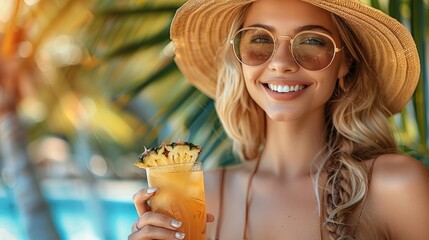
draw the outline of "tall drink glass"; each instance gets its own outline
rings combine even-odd
[[[178,230],[185,233],[185,239],[194,240],[206,240],[206,216],[205,197],[203,171],[201,162],[188,164],[177,164],[147,168],[146,170],[148,183],[149,187],[155,187],[159,188],[155,195],[151,198],[150,203],[153,212],[162,213],[181,221],[182,225]]]

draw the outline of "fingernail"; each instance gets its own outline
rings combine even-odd
[[[151,194],[157,191],[159,188],[148,188],[147,190],[147,194]]]
[[[175,238],[178,239],[184,239],[185,237],[185,233],[180,232],[176,232],[175,234]]]
[[[172,227],[179,228],[180,228],[182,224],[183,223],[177,220],[174,219],[170,221],[172,222],[170,223]]]

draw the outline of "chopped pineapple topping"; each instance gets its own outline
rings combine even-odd
[[[148,168],[175,164],[188,163],[192,163],[196,161],[202,149],[202,147],[189,142],[175,142],[168,144],[163,143],[158,147],[149,149],[145,149],[145,151],[139,155],[139,160],[134,165],[140,168]]]

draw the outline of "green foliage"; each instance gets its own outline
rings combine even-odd
[[[194,142],[205,147],[201,157],[208,169],[219,165],[230,165],[238,162],[237,158],[232,154],[231,143],[227,138],[214,109],[214,102],[187,83],[175,64],[171,47],[169,43],[169,27],[174,13],[184,1],[169,1],[166,5],[159,3],[155,7],[151,1],[147,1],[132,7],[117,7],[113,5],[94,9],[94,19],[89,32],[94,37],[90,37],[96,44],[91,43],[90,53],[97,57],[101,64],[95,68],[114,69],[110,65],[124,70],[116,69],[121,73],[97,75],[98,70],[92,70],[103,89],[107,86],[113,103],[131,114],[138,112],[144,112],[139,116],[140,124],[145,126],[143,131],[135,132],[137,143],[135,147],[136,151],[141,150],[143,145],[150,146],[157,146],[163,141],[185,140]],[[120,87],[110,84],[117,81],[118,75],[123,81]],[[120,29],[127,34],[119,37],[115,29]],[[128,74],[128,69],[136,69],[135,74]],[[139,109],[150,105],[143,111]],[[120,60],[120,65],[116,63]]]
[[[421,77],[412,100],[410,104],[403,112],[392,117],[391,125],[395,131],[394,133],[397,141],[400,146],[402,151],[411,155],[424,162],[429,166],[429,99],[429,87],[428,64],[426,47],[428,46],[429,24],[429,4],[423,0],[390,0],[386,1],[372,0],[369,1],[372,6],[385,12],[408,27],[413,36],[420,55],[421,71]]]

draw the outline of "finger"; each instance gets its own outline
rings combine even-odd
[[[159,188],[144,188],[140,190],[133,196],[133,198],[134,204],[137,211],[139,217],[144,213],[151,210],[150,207],[147,202],[155,193],[158,189]]]
[[[207,215],[206,213],[206,218],[207,222],[214,222],[215,218],[214,215],[208,213]]]
[[[146,211],[137,222],[137,229],[143,229],[144,227],[149,225],[154,226],[165,228],[165,229],[176,230],[181,227],[182,223],[181,221],[177,220],[166,215],[165,214],[157,213],[150,211]]]
[[[128,238],[128,240],[141,240],[158,239],[162,239],[171,240],[183,239],[185,238],[185,234],[181,232],[162,228],[148,225],[149,226],[146,226],[142,229],[137,232],[131,234]]]
[[[132,224],[131,232],[134,233],[140,230],[138,228],[137,226],[137,223],[138,219],[136,222]]]

